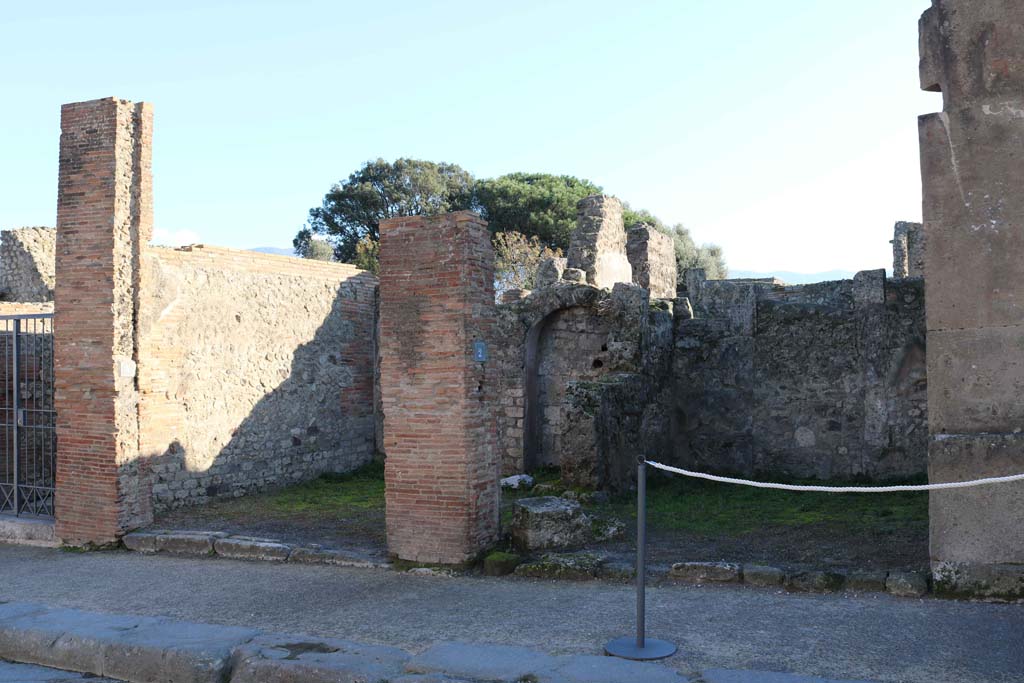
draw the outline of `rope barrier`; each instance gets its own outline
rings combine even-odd
[[[646,466],[688,477],[724,483],[767,489],[837,493],[880,493],[906,491],[925,491],[971,487],[1024,480],[1024,474],[984,478],[960,482],[953,482],[919,485],[869,486],[832,486],[784,484],[725,477],[686,470],[647,460],[641,456],[637,460],[637,539],[636,586],[637,598],[636,635],[617,638],[606,644],[605,652],[610,655],[628,659],[644,661],[662,659],[673,655],[678,649],[669,641],[646,638],[646,602],[645,598],[646,574]]]
[[[742,485],[765,489],[774,489],[792,491],[804,491],[838,493],[882,493],[906,491],[924,491],[963,488],[1024,480],[1024,473],[1013,475],[985,478],[959,482],[952,482],[918,485],[868,486],[832,486],[784,484],[725,477],[681,469],[645,459],[646,464],[659,469],[684,476],[723,483]]]

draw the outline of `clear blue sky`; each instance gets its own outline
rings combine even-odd
[[[718,242],[734,269],[815,271],[888,267],[892,222],[921,218],[916,116],[940,109],[939,95],[918,92],[916,21],[928,0],[861,0],[853,4],[818,0],[696,0],[457,2],[182,2],[77,2],[5,3],[0,24],[0,228],[54,224],[60,103],[112,96],[155,103],[154,165],[156,226],[163,241],[186,240],[237,247],[286,246],[330,185],[372,158],[412,157],[458,163],[480,178],[518,171],[565,173],[588,178],[632,204],[689,227],[699,241]]]

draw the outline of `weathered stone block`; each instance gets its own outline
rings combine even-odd
[[[845,590],[865,592],[884,592],[886,589],[886,583],[888,575],[886,571],[854,571],[849,573],[846,579],[845,586]]]
[[[522,550],[528,551],[578,546],[586,543],[592,538],[591,520],[583,512],[578,502],[550,496],[529,498],[516,501],[513,509],[512,532],[513,543]]]
[[[567,259],[559,257],[553,257],[542,260],[538,266],[534,286],[537,289],[554,285],[560,281],[567,266]]]
[[[978,565],[1019,564],[1023,573],[1024,526],[1018,521],[1024,518],[1024,481],[996,485],[932,491],[929,497],[930,553],[934,567],[937,562],[949,562],[967,566]],[[1024,473],[1024,434],[961,434],[935,436],[930,444],[929,481],[933,483],[949,482]]]
[[[285,544],[272,542],[233,537],[214,540],[214,549],[217,555],[231,559],[255,560],[264,561],[283,561],[287,560],[291,551],[291,547]]]
[[[928,410],[930,428],[933,434],[943,433],[1012,432],[1024,423],[1024,370],[1024,325],[1005,327],[993,327],[947,330],[930,330],[928,334],[929,370],[928,374],[929,396]]]
[[[842,573],[827,571],[804,571],[789,576],[786,583],[787,588],[795,591],[818,592],[827,592],[840,590],[843,586],[845,579]]]
[[[169,533],[157,535],[156,545],[157,551],[175,554],[204,556],[214,554],[214,535],[202,533]]]
[[[941,562],[933,562],[932,575],[933,586],[936,594],[948,597],[981,598],[1013,601],[1024,599],[1024,573],[1020,564],[993,564]]]
[[[695,583],[738,582],[742,577],[742,570],[740,564],[724,562],[684,562],[673,564],[669,573],[671,578],[683,581]]]
[[[633,282],[648,290],[652,299],[672,299],[676,298],[677,270],[674,242],[670,236],[645,223],[631,226],[627,234],[626,251],[632,270]]]
[[[618,282],[632,283],[632,271],[626,252],[626,234],[623,224],[621,203],[617,198],[601,195],[595,195],[580,200],[577,207],[577,229],[572,233],[567,259],[568,267],[582,270],[586,275],[586,282],[600,288],[610,289]]]
[[[742,576],[744,583],[757,586],[770,587],[781,586],[784,582],[786,577],[785,573],[782,569],[770,566],[745,564],[742,568]]]
[[[902,597],[920,597],[928,593],[928,582],[927,577],[924,573],[902,571],[904,572],[890,572],[886,578],[885,587],[888,592],[894,595]]]
[[[143,532],[135,532],[124,535],[122,541],[128,550],[149,554],[155,553],[159,550],[158,543],[159,534]]]
[[[516,568],[514,573],[518,576],[534,578],[540,578],[574,580],[588,580],[597,578],[604,563],[603,558],[589,553],[572,553],[568,554],[551,553],[543,555],[540,559],[520,564]]]
[[[376,568],[381,568],[389,566],[387,562],[377,561],[369,557],[348,552],[319,548],[299,547],[293,549],[288,558],[289,562],[308,564],[322,564],[347,567]]]
[[[567,267],[562,274],[562,280],[571,283],[579,283],[581,284],[586,282],[586,273],[582,270],[577,268]]]

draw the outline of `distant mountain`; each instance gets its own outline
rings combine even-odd
[[[788,284],[803,284],[834,280],[851,279],[855,273],[847,270],[835,270],[813,273],[803,273],[788,271],[782,271],[760,272],[729,269],[729,278],[764,278],[775,277]]]
[[[254,248],[248,249],[250,251],[269,254],[288,256],[297,256],[293,248],[269,247],[258,247]]]

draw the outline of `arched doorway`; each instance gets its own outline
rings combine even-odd
[[[609,337],[612,330],[612,320],[588,306],[573,306],[553,311],[533,326],[527,336],[525,366],[524,466],[527,472],[542,467],[556,467],[560,465],[563,448],[562,437],[562,423],[568,391],[573,383],[595,381],[609,372]]]

